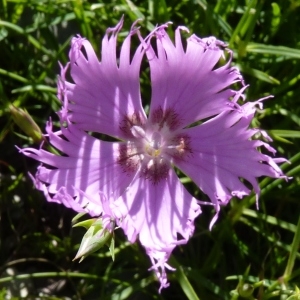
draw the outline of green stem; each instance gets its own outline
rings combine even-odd
[[[291,246],[291,250],[288,261],[283,277],[285,282],[287,282],[291,276],[295,261],[297,253],[299,248],[300,242],[300,216],[299,218],[296,230],[293,241]]]
[[[54,277],[68,277],[96,279],[98,279],[102,278],[96,275],[93,275],[85,273],[65,272],[39,272],[41,273],[23,274],[13,276],[3,277],[5,278],[0,278],[0,283],[9,282],[14,280],[18,280],[31,278],[35,278]]]
[[[191,284],[183,270],[181,266],[177,261],[173,255],[172,254],[169,261],[171,265],[173,265],[176,269],[175,276],[178,282],[189,300],[200,300],[200,299],[194,290]]]
[[[28,83],[28,80],[25,78],[15,73],[11,72],[8,71],[1,68],[0,69],[0,74],[3,75],[7,76],[13,79],[24,83]]]

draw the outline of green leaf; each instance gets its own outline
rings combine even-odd
[[[239,64],[237,64],[237,67],[244,73],[246,73],[258,79],[272,84],[276,84],[279,85],[280,83],[280,81],[264,72],[247,66]]]
[[[95,223],[95,219],[87,219],[89,220],[82,221],[77,223],[72,226],[75,227],[83,227],[87,229],[88,229],[93,225],[91,224]]]
[[[255,6],[257,5],[257,1],[255,0],[250,0],[248,5],[235,29],[230,39],[229,43],[232,48],[234,42],[239,43],[241,39],[245,34],[250,25],[254,20],[254,12],[256,12]]]
[[[184,292],[188,299],[193,300],[198,300],[200,299],[193,288],[189,280],[185,274],[183,270],[181,265],[179,264],[173,255],[171,255],[170,259],[170,263],[176,267],[175,276],[177,280]]]
[[[83,212],[79,213],[73,218],[71,222],[73,223],[71,224],[75,224],[77,221],[79,219],[86,214],[88,214],[86,212]]]
[[[269,45],[254,43],[248,43],[246,47],[246,51],[249,52],[254,53],[258,53],[270,55],[275,55],[282,56],[288,58],[293,58],[300,59],[300,50],[283,46],[277,46]]]
[[[271,32],[272,34],[276,33],[279,27],[281,20],[281,12],[280,7],[276,2],[272,2],[274,3],[271,3],[272,9],[272,15],[271,28]]]
[[[289,138],[300,138],[300,131],[294,130],[269,130],[268,132],[272,135]]]
[[[26,30],[19,26],[5,21],[0,20],[0,26],[2,26],[10,29],[14,31],[27,37],[28,40],[35,48],[40,50],[46,54],[50,56],[54,55],[52,54],[54,53],[42,45],[44,44],[41,43],[35,38],[31,35],[26,32]]]

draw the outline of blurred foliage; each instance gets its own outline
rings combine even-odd
[[[300,99],[300,0],[211,0],[155,0],[141,1],[119,0],[97,2],[76,0],[0,0],[0,223],[0,299],[166,299],[290,299],[299,299],[300,265],[299,241],[300,229],[299,217]],[[224,209],[212,231],[208,231],[208,225],[213,213],[210,207],[204,207],[202,216],[197,219],[195,234],[188,244],[175,250],[170,262],[178,271],[168,273],[172,285],[158,294],[158,285],[152,273],[147,270],[151,264],[140,244],[129,244],[120,230],[116,235],[115,262],[111,260],[109,251],[105,248],[80,263],[72,261],[79,247],[84,231],[71,228],[71,220],[75,213],[59,205],[47,203],[42,194],[34,189],[27,172],[35,173],[37,163],[20,155],[15,146],[24,147],[35,143],[15,123],[11,108],[25,109],[38,126],[43,130],[49,117],[57,120],[55,113],[60,107],[56,95],[56,81],[59,70],[58,60],[64,65],[68,60],[68,50],[71,37],[77,34],[87,37],[98,50],[105,30],[118,22],[122,15],[126,16],[121,38],[126,35],[133,21],[140,18],[141,33],[146,34],[157,24],[172,20],[173,26],[184,25],[199,36],[213,35],[227,42],[234,53],[233,63],[243,71],[246,83],[251,86],[246,90],[249,101],[271,94],[275,97],[264,102],[264,110],[258,113],[253,125],[266,129],[272,137],[280,156],[287,157],[291,163],[282,165],[286,173],[294,178],[288,182],[270,179],[261,179],[260,209],[256,210],[254,197],[250,196],[242,200],[234,200]],[[149,80],[146,76],[142,78],[142,90],[147,100]],[[189,189],[195,189],[191,183],[186,183]]]

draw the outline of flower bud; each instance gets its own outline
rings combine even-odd
[[[27,111],[20,108],[13,106],[15,105],[10,105],[9,107],[12,117],[14,121],[26,135],[32,138],[35,143],[39,143],[43,140],[43,136],[41,131],[39,127],[32,118]]]
[[[86,257],[91,254],[95,252],[107,244],[110,249],[110,252],[113,253],[114,239],[114,233],[113,231],[103,227],[102,222],[102,218],[96,219],[98,220],[93,219],[81,222],[75,225],[78,226],[82,226],[86,228],[90,226],[84,236],[81,242],[78,252],[73,260],[80,258],[80,262]],[[111,226],[110,227],[114,228],[114,221],[111,221]],[[113,255],[112,253],[112,257],[114,257]]]
[[[238,288],[238,292],[241,297],[248,298],[251,296],[254,290],[254,288],[251,284],[245,283],[241,285]]]

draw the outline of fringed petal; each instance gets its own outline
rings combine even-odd
[[[183,47],[180,34],[180,30],[187,30],[183,27],[179,27],[175,32],[175,45],[171,40],[165,30],[166,25],[159,27],[150,34],[145,47],[147,57],[149,61],[151,74],[152,90],[150,113],[150,120],[153,113],[160,107],[166,110],[171,108],[180,115],[182,128],[201,119],[213,116],[226,110],[232,109],[233,104],[230,98],[234,98],[240,92],[231,89],[230,86],[234,83],[242,80],[241,75],[237,69],[230,66],[232,53],[229,50],[230,57],[226,64],[221,67],[217,68],[216,65],[224,55],[224,50],[227,46],[222,42],[217,40],[213,37],[201,39],[193,35],[187,39],[187,44],[185,52]],[[156,37],[156,53],[150,43],[152,37]]]
[[[278,160],[260,152],[258,148],[262,146],[274,153],[274,149],[264,142],[259,140],[251,140],[251,137],[259,132],[258,130],[248,129],[251,121],[255,112],[255,108],[256,102],[251,104],[247,103],[238,110],[234,110],[230,112],[225,112],[202,124],[185,130],[185,132],[190,138],[190,142],[191,154],[183,159],[174,159],[175,165],[191,178],[210,199],[215,206],[217,213],[219,210],[219,205],[226,205],[233,196],[241,198],[250,193],[251,191],[245,184],[244,180],[251,184],[256,194],[259,195],[260,191],[257,181],[257,177],[266,176],[276,178],[286,178],[277,164]]]
[[[123,18],[116,27],[108,29],[102,41],[101,61],[99,61],[89,41],[79,36],[73,39],[69,56],[70,62],[67,67],[62,69],[59,84],[59,96],[63,104],[61,115],[68,118],[71,122],[76,123],[77,127],[83,130],[97,132],[113,136],[119,138],[124,138],[124,134],[120,128],[120,124],[124,117],[130,116],[137,113],[142,120],[146,119],[141,103],[139,80],[140,65],[144,54],[141,46],[137,48],[133,56],[132,60],[130,60],[130,45],[132,35],[136,34],[137,29],[133,28],[123,43],[121,48],[120,61],[118,62],[116,51],[117,36],[122,26]],[[66,81],[65,74],[68,66],[73,83]]]
[[[156,184],[148,180],[143,177],[137,176],[129,186],[125,193],[113,204],[112,210],[121,221],[119,225],[124,231],[130,242],[134,242],[138,237],[141,243],[145,248],[153,263],[153,267],[161,283],[161,287],[165,287],[167,283],[166,278],[165,269],[168,258],[174,248],[179,244],[185,244],[193,233],[194,229],[193,221],[201,212],[200,207],[197,202],[185,189],[178,179],[173,169],[170,169],[168,178],[159,182]]]
[[[77,126],[69,123],[67,128],[63,128],[58,132],[53,132],[51,127],[48,123],[47,129],[50,142],[56,149],[64,153],[64,156],[54,154],[42,149],[38,149],[29,148],[21,150],[22,153],[43,163],[38,169],[35,179],[35,184],[37,188],[43,191],[48,200],[60,203],[77,211],[83,208],[92,215],[99,215],[103,211],[102,207],[103,197],[110,199],[115,199],[119,197],[130,183],[135,173],[128,171],[125,174],[118,163],[119,151],[119,143],[112,143],[101,141],[93,137],[78,129]]]

